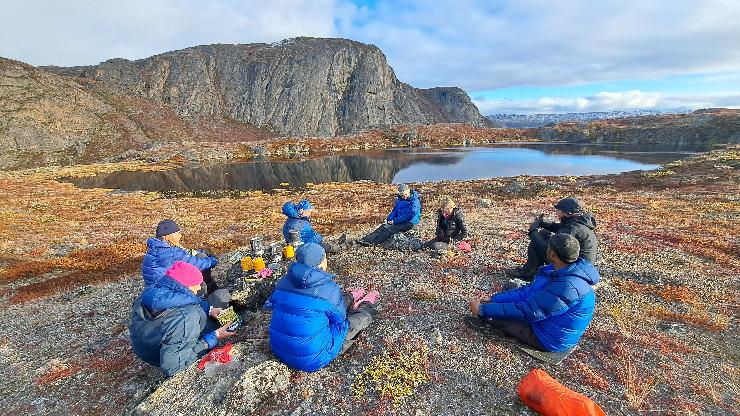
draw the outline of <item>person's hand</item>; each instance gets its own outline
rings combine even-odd
[[[475,316],[479,316],[480,314],[480,303],[481,303],[479,298],[473,298],[469,303],[469,307],[472,315]]]
[[[223,310],[222,308],[211,307],[209,311],[209,316],[213,318],[217,318],[218,316]]]
[[[207,253],[199,251],[194,255],[198,258],[200,258],[200,259],[209,257],[209,255]]]
[[[529,231],[537,231],[542,225],[542,218],[540,217],[536,217],[534,221],[531,224],[529,228]]]
[[[236,332],[227,331],[227,327],[232,323],[234,322],[230,322],[219,328],[215,331],[217,339],[222,339],[230,337],[236,334],[234,333]]]

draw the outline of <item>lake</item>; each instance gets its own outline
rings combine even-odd
[[[283,161],[255,161],[181,168],[162,172],[143,172],[123,171],[101,174],[86,178],[67,178],[63,180],[85,188],[105,188],[167,192],[183,192],[275,189],[286,183],[296,188],[310,183],[345,182],[369,180],[381,183],[392,183],[449,180],[466,180],[525,175],[551,176],[609,174],[628,171],[653,169],[705,149],[683,149],[615,144],[521,143],[500,143],[489,147],[461,147],[441,149],[398,149],[323,156],[308,159]]]

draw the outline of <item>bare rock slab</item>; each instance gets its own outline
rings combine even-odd
[[[253,353],[239,358],[239,364],[210,377],[194,364],[185,371],[165,381],[143,402],[127,414],[131,415],[170,416],[188,414],[231,415],[248,414],[258,408],[264,401],[288,387],[290,371],[287,366],[261,353]],[[239,350],[241,344],[235,344],[235,349]]]

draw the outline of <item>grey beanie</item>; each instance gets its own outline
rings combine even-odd
[[[402,193],[411,189],[407,186],[409,185],[403,184],[403,183],[398,185],[398,193]]]
[[[553,250],[560,260],[567,263],[573,263],[578,259],[580,251],[580,245],[577,239],[568,234],[562,233],[558,233],[553,235],[549,241],[549,248]]]
[[[567,197],[560,200],[554,207],[565,213],[580,213],[584,211],[582,204],[576,199],[571,197]]]

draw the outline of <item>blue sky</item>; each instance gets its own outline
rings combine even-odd
[[[511,0],[458,0],[453,2],[438,0],[359,1],[343,0],[212,0],[205,2],[198,0],[77,0],[71,3],[48,0],[0,0],[0,55],[37,65],[89,65],[114,57],[135,59],[199,44],[273,42],[296,36],[343,37],[380,46],[399,79],[416,87],[458,86],[467,91],[484,114],[650,109],[680,111],[719,106],[740,107],[740,1],[730,0],[641,0],[601,1],[579,0],[539,1]]]

